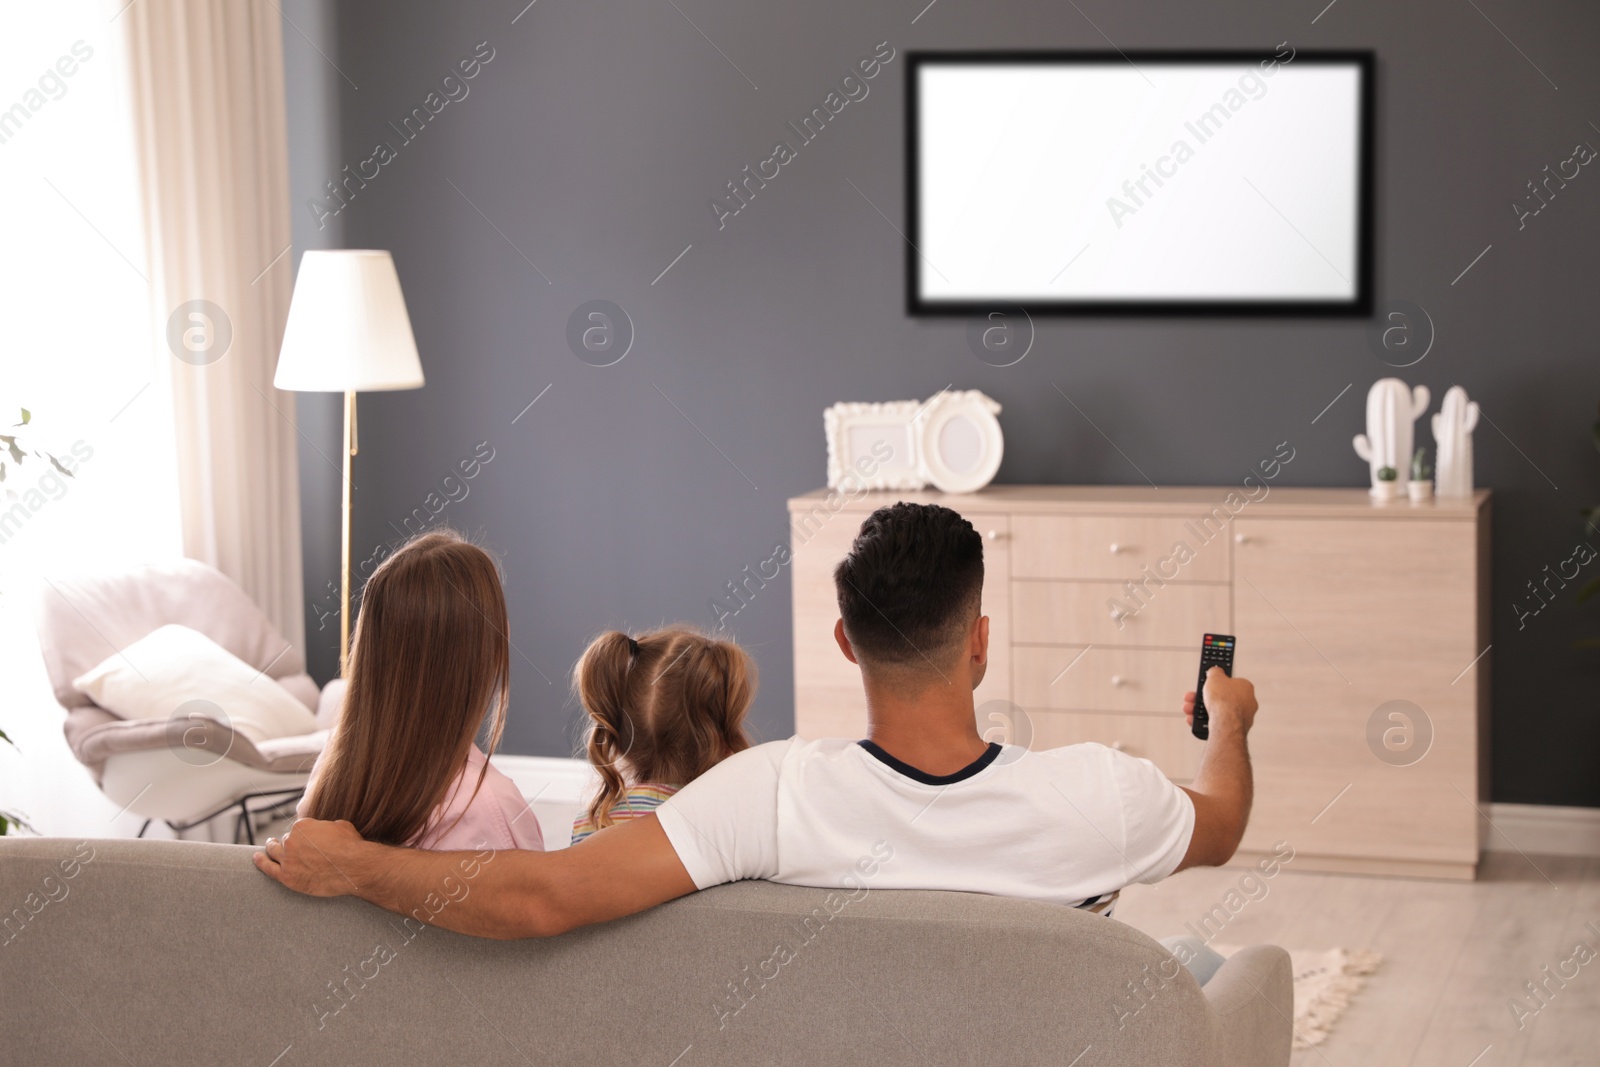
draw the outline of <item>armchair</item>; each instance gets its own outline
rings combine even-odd
[[[56,699],[67,713],[63,731],[73,752],[111,801],[146,819],[139,836],[158,818],[180,833],[237,807],[236,832],[254,844],[253,816],[298,798],[327,737],[344,685],[338,679],[320,691],[305,669],[302,654],[277,632],[265,615],[234,582],[202,562],[182,560],[114,574],[47,581],[35,610],[36,629],[48,677]],[[73,687],[74,680],[111,654],[169,623],[196,629],[263,674],[262,683],[280,685],[316,714],[317,731],[255,743],[223,722],[202,718],[182,720],[177,739],[172,721],[124,720]],[[182,758],[183,750],[224,754],[208,762]]]

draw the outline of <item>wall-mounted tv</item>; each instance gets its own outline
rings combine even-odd
[[[1023,307],[1031,314],[1368,315],[1372,288],[1373,57],[1370,52],[1297,52],[1285,45],[1274,52],[913,52],[907,59],[908,302],[911,315],[974,314],[1004,307]]]

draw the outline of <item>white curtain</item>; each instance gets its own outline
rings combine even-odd
[[[292,289],[287,147],[280,14],[270,0],[137,0],[124,13],[154,310],[170,368],[185,554],[216,567],[242,585],[295,647],[305,649],[293,394],[277,392],[271,385]]]

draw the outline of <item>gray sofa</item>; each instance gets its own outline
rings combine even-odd
[[[634,917],[544,941],[498,942],[464,937],[393,916],[358,900],[314,900],[288,892],[254,871],[247,847],[186,842],[0,838],[0,1062],[33,1065],[237,1064],[258,1067],[379,1064],[636,1065],[684,1067],[718,1064],[998,1065],[1002,1064],[1278,1067],[1289,1062],[1292,991],[1287,953],[1271,945],[1242,949],[1201,990],[1154,941],[1124,924],[1071,909],[968,894],[863,890],[855,901],[819,890],[747,882],[702,892]]]

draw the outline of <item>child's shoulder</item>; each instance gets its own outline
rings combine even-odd
[[[666,783],[640,783],[628,787],[609,810],[608,814],[612,823],[638,818],[652,812],[681,789],[681,785]],[[574,819],[572,837],[574,844],[600,829],[586,811],[581,813]]]
[[[628,788],[616,806],[625,808],[631,805],[647,804],[654,808],[681,789],[681,785],[662,783],[639,783]]]

